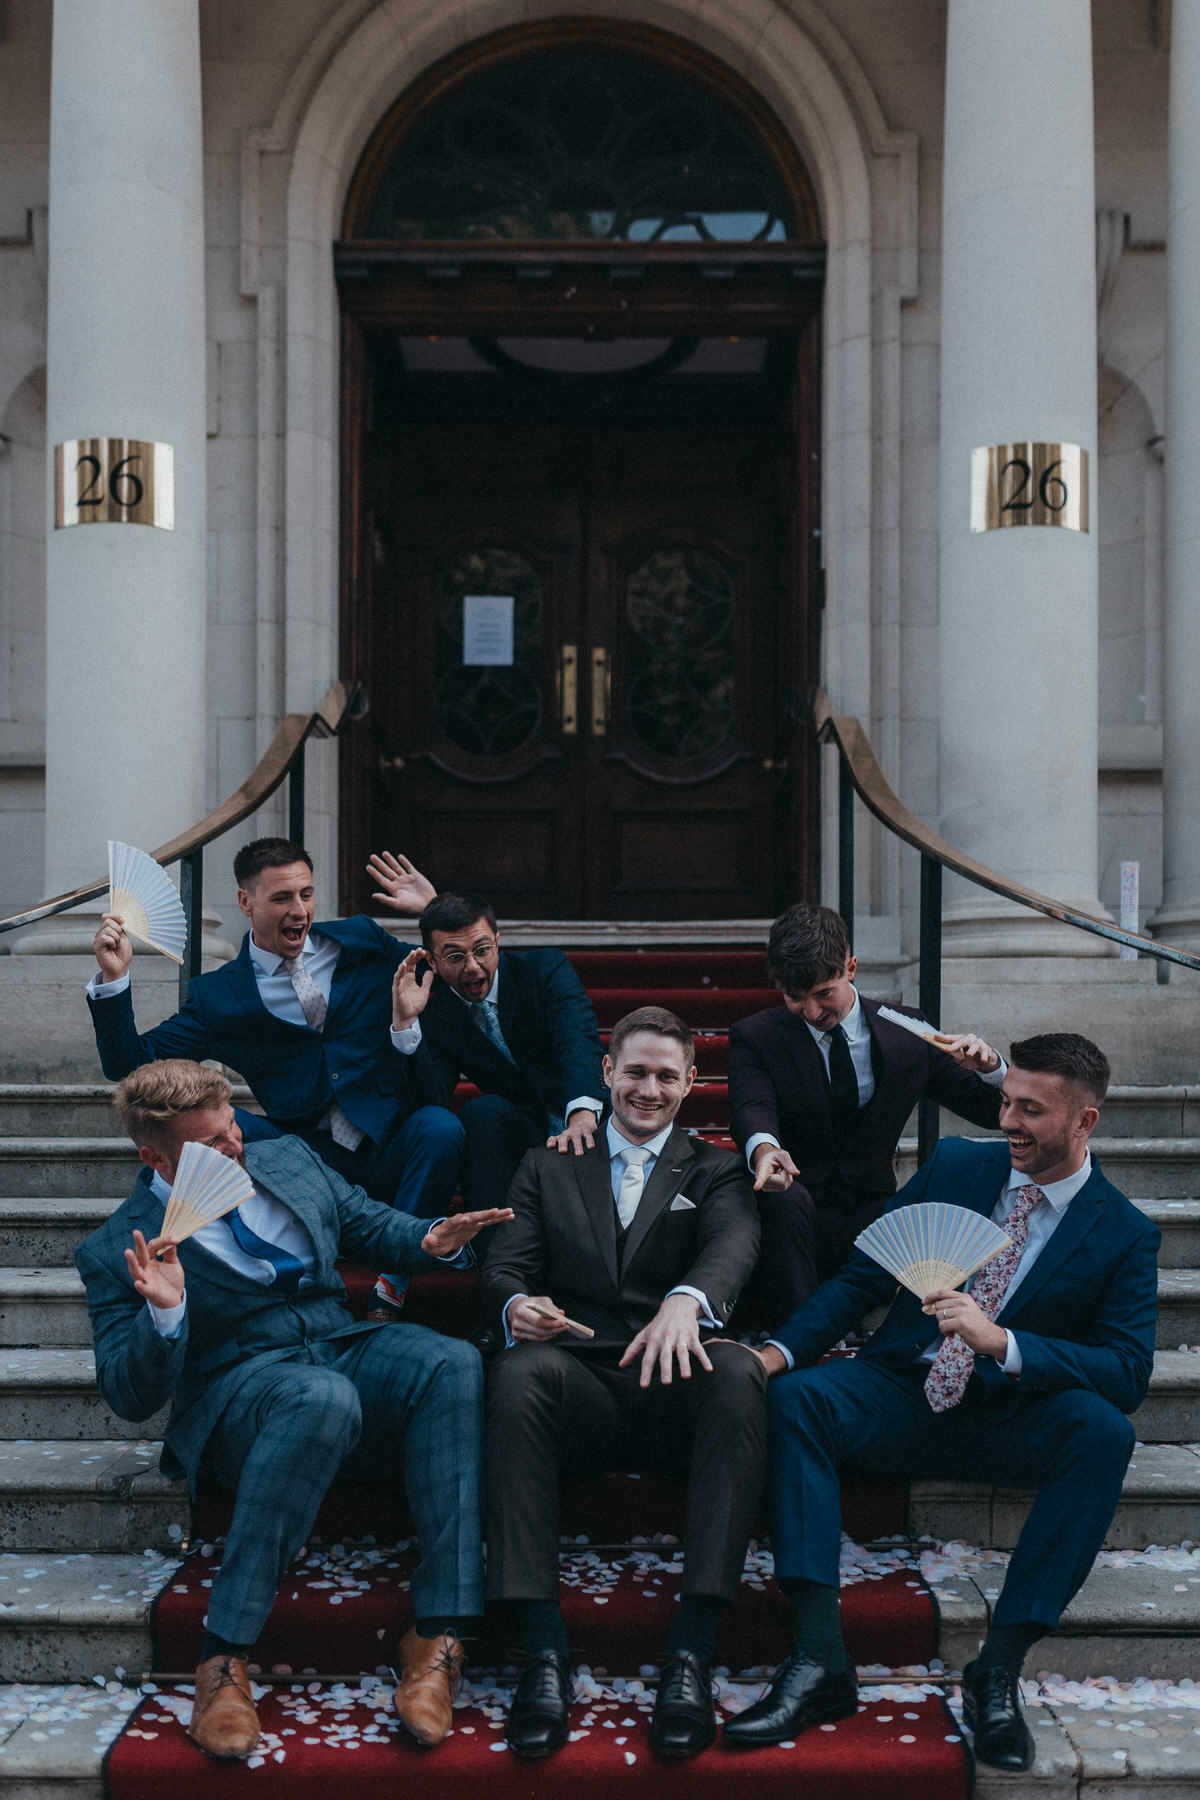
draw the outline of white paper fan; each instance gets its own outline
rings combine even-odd
[[[187,938],[186,916],[179,896],[165,872],[150,855],[130,845],[109,840],[110,892],[109,911],[123,917],[127,934],[139,939],[181,965]]]
[[[939,1049],[946,1049],[939,1041],[943,1033],[923,1019],[914,1019],[882,1004],[878,1010],[878,1017],[903,1028]],[[948,1052],[958,1060],[962,1060],[963,1052]]]
[[[919,1298],[940,1289],[956,1289],[1011,1242],[1009,1236],[988,1218],[961,1206],[937,1202],[918,1202],[883,1214],[856,1237],[855,1246],[869,1255]]]
[[[240,1165],[211,1146],[190,1140],[183,1146],[164,1216],[161,1236],[179,1243],[204,1226],[228,1213],[254,1193],[253,1183]]]

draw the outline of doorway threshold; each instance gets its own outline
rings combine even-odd
[[[769,919],[737,919],[660,921],[611,920],[556,920],[501,917],[497,923],[505,948],[553,946],[561,948],[618,949],[645,948],[650,950],[678,946],[745,946],[761,948],[773,922]],[[393,936],[414,943],[419,935],[417,918],[377,917],[377,922]]]

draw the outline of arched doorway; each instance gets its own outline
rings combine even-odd
[[[358,904],[367,847],[402,847],[441,883],[482,887],[508,916],[663,919],[761,917],[815,882],[815,762],[802,706],[817,669],[818,319],[824,261],[812,188],[777,123],[743,82],[690,46],[650,30],[569,22],[495,35],[437,66],[396,104],[368,144],[349,194],[337,263],[344,322],[343,670],[368,682],[372,724],[342,762],[343,896]]]

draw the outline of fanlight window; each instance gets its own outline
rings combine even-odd
[[[390,240],[709,242],[778,242],[797,237],[793,206],[770,157],[732,105],[668,66],[615,51],[590,49],[538,53],[500,64],[451,92],[432,107],[399,147],[377,190],[366,236]]]

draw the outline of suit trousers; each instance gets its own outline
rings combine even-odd
[[[738,1343],[710,1340],[705,1346],[714,1367],[710,1375],[693,1359],[691,1379],[662,1383],[656,1371],[648,1389],[639,1387],[640,1362],[619,1370],[619,1350],[578,1352],[554,1343],[521,1342],[495,1356],[488,1369],[486,1478],[489,1599],[506,1601],[558,1599],[559,1476],[606,1472],[618,1467],[688,1473],[683,1593],[735,1599],[760,1504],[766,1453],[765,1371],[759,1359]]]
[[[482,1564],[479,1495],[482,1371],[479,1355],[469,1344],[406,1323],[299,1348],[289,1360],[264,1362],[240,1387],[209,1440],[203,1466],[237,1495],[221,1569],[213,1579],[208,1628],[232,1643],[252,1645],[267,1618],[286,1570],[308,1537],[324,1494],[336,1474],[378,1483],[403,1478],[422,1556],[411,1582],[415,1616],[470,1617],[482,1611]]]
[[[773,1537],[776,1579],[802,1578],[836,1587],[839,1579],[840,1519],[839,1461],[878,1473],[980,1481],[1038,1490],[1021,1532],[993,1618],[1000,1626],[1034,1621],[1053,1631],[1063,1609],[1087,1577],[1116,1509],[1134,1441],[1133,1426],[1112,1404],[1087,1388],[1022,1395],[972,1377],[962,1402],[944,1413],[933,1413],[923,1391],[926,1363],[897,1368],[860,1357],[834,1360],[774,1378],[769,1387]]]
[[[546,1119],[535,1120],[502,1094],[482,1094],[467,1101],[459,1115],[465,1136],[462,1163],[461,1190],[465,1209],[478,1210],[504,1206],[513,1175],[527,1150],[546,1141],[548,1131]]]

